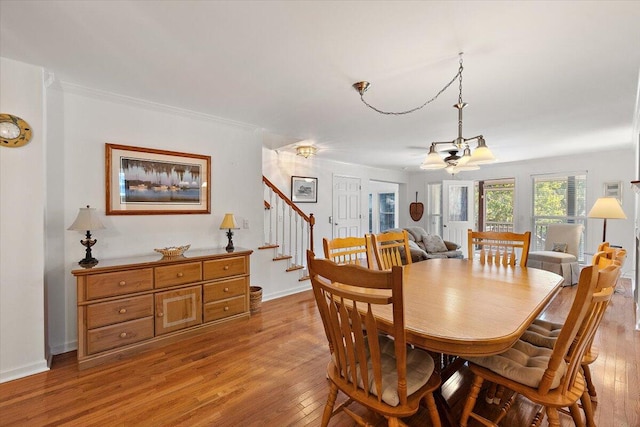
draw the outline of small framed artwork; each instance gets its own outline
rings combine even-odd
[[[317,203],[317,185],[318,179],[310,177],[292,176],[291,179],[291,200],[296,203]]]
[[[605,197],[613,197],[617,198],[620,203],[622,203],[622,181],[615,181],[613,182],[604,182],[603,195]]]
[[[174,214],[208,214],[211,210],[210,192],[211,160],[209,156],[112,144],[106,144],[105,162],[106,188],[106,215],[151,215]]]

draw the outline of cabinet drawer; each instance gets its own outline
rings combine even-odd
[[[248,277],[240,277],[242,278],[233,279],[217,283],[208,284],[204,286],[204,295],[203,302],[206,303],[241,295],[246,295],[248,287]]]
[[[209,303],[204,305],[204,321],[207,322],[242,313],[246,311],[246,298],[244,295],[221,301]]]
[[[91,330],[87,332],[87,350],[88,354],[92,354],[149,339],[153,337],[153,317],[134,320]]]
[[[200,262],[195,262],[191,263],[186,263],[182,264],[158,267],[155,268],[155,287],[160,288],[200,281],[202,276],[201,271],[202,270]]]
[[[88,276],[86,288],[87,299],[94,299],[131,293],[153,289],[153,271],[150,267],[144,269],[107,273],[101,273]]]
[[[232,257],[218,260],[204,261],[204,280],[208,280],[227,277],[237,275],[246,274],[248,271],[247,263],[248,257]]]
[[[87,328],[90,329],[131,320],[146,317],[153,316],[153,295],[142,295],[144,296],[132,297],[116,301],[94,304],[87,306]]]

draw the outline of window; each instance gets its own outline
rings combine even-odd
[[[399,184],[395,183],[376,181],[371,180],[369,183],[370,192],[369,193],[369,217],[368,219],[369,233],[380,233],[393,228],[397,228],[398,224],[398,208],[397,203],[399,191]]]
[[[543,175],[533,176],[533,228],[531,250],[544,250],[547,225],[551,223],[578,223],[586,226],[586,173],[580,173],[561,175]],[[583,252],[584,238],[580,242],[579,261],[583,261]]]
[[[479,187],[482,197],[478,199],[480,204],[479,209],[479,214],[481,214],[481,225],[477,228],[485,231],[508,232],[513,232],[514,228],[513,219],[514,214],[515,192],[515,179],[511,178],[507,179],[480,181]]]
[[[379,193],[379,230],[382,232],[395,227],[395,193]]]

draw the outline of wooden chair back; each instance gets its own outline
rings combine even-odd
[[[408,233],[405,229],[400,232],[387,232],[379,234],[375,234],[371,235],[372,251],[375,257],[378,270],[388,270],[395,266],[402,266],[403,252],[405,260],[404,264],[411,264],[412,262],[408,240],[409,242]]]
[[[518,260],[521,267],[526,267],[529,251],[531,233],[528,231],[524,233],[502,232],[479,232],[468,229],[468,250],[469,258],[472,259],[477,252],[480,262],[484,264],[489,264],[509,266],[515,266]]]
[[[365,266],[369,268],[373,268],[373,259],[371,259],[369,252],[370,245],[366,244],[369,237],[350,237],[330,239],[323,238],[324,257],[338,264],[352,264]]]
[[[330,395],[321,425],[327,425],[329,419],[337,410],[332,412],[336,390],[341,390],[352,399],[390,418],[399,417],[417,411],[421,400],[439,386],[439,377],[433,373],[429,383],[423,386],[408,399],[407,386],[407,345],[405,336],[403,296],[403,268],[395,265],[388,271],[374,270],[351,264],[339,265],[326,259],[316,259],[312,252],[308,250],[307,255],[309,273],[315,298],[323,323],[332,356],[328,371],[328,375],[333,387],[338,388]],[[383,401],[383,373],[387,384],[391,368],[382,366],[383,358],[388,360],[389,348],[381,348],[380,342],[385,342],[393,347],[396,362],[392,377],[397,379],[398,405],[392,407]],[[389,309],[393,314],[393,321],[384,332],[385,341],[379,341],[379,328],[373,312],[376,308]],[[431,393],[429,406],[433,419],[437,419],[437,410]]]

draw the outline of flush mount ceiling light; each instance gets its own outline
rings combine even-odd
[[[462,93],[463,53],[459,53],[459,69],[452,80],[447,83],[436,95],[419,106],[405,111],[397,112],[382,111],[364,101],[363,95],[371,85],[365,81],[355,83],[353,87],[360,93],[361,101],[367,106],[380,114],[391,115],[399,115],[408,114],[418,110],[432,102],[448,89],[455,80],[459,79],[459,92],[458,103],[453,105],[458,111],[458,136],[453,141],[432,142],[428,154],[419,168],[429,170],[444,169],[452,175],[462,171],[479,169],[479,165],[495,161],[495,157],[488,148],[482,135],[466,138],[462,137],[462,127],[463,121],[462,110],[467,104],[462,101]],[[436,151],[437,145],[446,145],[450,146],[442,150],[449,155],[444,158]],[[472,153],[469,143],[476,140],[477,146]],[[457,155],[461,152],[462,156]]]
[[[305,158],[309,158],[311,156],[315,155],[317,151],[316,147],[309,145],[303,145],[305,146],[300,146],[296,147],[296,154]]]

